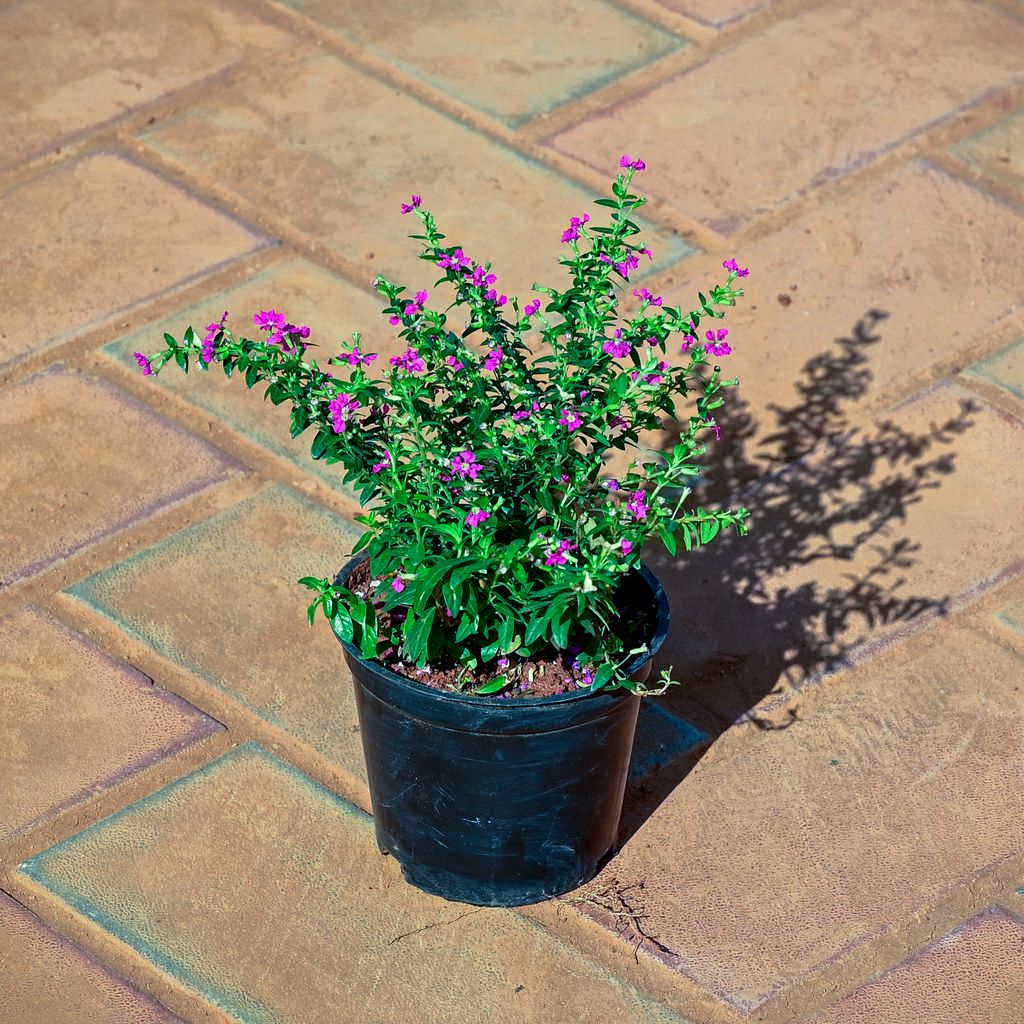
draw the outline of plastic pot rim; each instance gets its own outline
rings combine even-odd
[[[394,683],[422,695],[465,704],[478,708],[492,707],[498,709],[513,710],[520,707],[535,707],[563,704],[589,698],[613,698],[630,691],[601,689],[596,691],[586,687],[565,693],[538,697],[508,699],[496,696],[478,696],[433,688],[388,669],[379,661],[365,658],[357,647],[339,636],[331,623],[332,632],[349,657],[373,667],[378,672]],[[645,565],[639,564],[630,571],[638,575],[648,587],[657,609],[656,626],[646,652],[639,654],[622,669],[628,674],[635,673],[656,655],[666,640],[670,621],[670,611],[666,594],[654,573]],[[343,584],[356,567],[369,558],[368,552],[359,552],[335,576],[334,585]]]

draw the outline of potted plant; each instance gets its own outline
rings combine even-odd
[[[221,316],[201,337],[191,327],[152,358],[135,354],[143,373],[157,373],[167,362],[240,374],[250,388],[262,382],[274,404],[290,403],[292,436],[313,428],[312,457],[342,464],[362,503],[364,531],[337,577],[300,581],[315,592],[309,622],[322,610],[341,643],[354,682],[379,849],[396,856],[409,882],[450,899],[484,905],[519,905],[563,893],[590,879],[614,850],[640,695],[662,692],[672,681],[667,669],[654,689],[644,683],[670,623],[665,594],[638,557],[649,538],[659,537],[670,553],[707,543],[726,527],[744,533],[747,510],[684,509],[711,436],[721,436],[713,414],[736,379],[725,379],[717,361],[730,353],[726,329],[700,330],[704,318],[716,319],[744,293],[734,284],[748,272],[727,259],[727,277],[687,312],[638,287],[636,315],[619,321],[617,294],[649,252],[629,215],[646,201],[629,191],[644,162],[623,155],[611,197],[595,200],[612,211],[606,227],[574,215],[562,237],[571,284],[564,290],[534,285],[539,297],[524,305],[500,293],[493,270],[447,242],[416,194],[400,208],[422,223],[422,260],[436,267],[453,300],[446,308],[381,276],[373,284],[387,302],[383,312],[407,347],[374,377],[376,353],[362,351],[358,333],[322,366],[310,356],[310,330],[272,309],[255,314],[256,338],[235,335]],[[609,449],[638,448],[640,430],[659,428],[661,412],[680,419],[681,435],[671,454],[633,463],[621,481],[602,474]],[[688,358],[678,367],[660,358],[674,339]],[[676,413],[677,398],[692,403],[685,420]],[[482,352],[466,345],[474,335],[483,341]]]

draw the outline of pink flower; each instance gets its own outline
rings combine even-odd
[[[616,491],[620,489],[620,485],[616,478],[611,478],[606,482],[605,486],[610,490]]]
[[[355,346],[352,352],[339,356],[339,360],[345,361],[354,366],[360,365],[363,363],[368,363],[378,358],[378,353],[362,354],[360,351],[359,346]]]
[[[414,209],[419,207],[422,201],[421,196],[415,194],[411,196],[411,201],[408,203],[401,203],[401,214],[409,214]]]
[[[660,296],[653,296],[651,292],[646,288],[641,288],[633,290],[633,295],[650,304],[650,305],[659,307],[663,305],[663,298]]]
[[[361,403],[351,395],[340,391],[331,402],[329,408],[332,419],[332,426],[335,433],[340,434],[344,432],[350,419],[354,414],[356,409],[360,407]]]
[[[532,401],[532,410],[519,410],[513,413],[511,417],[513,421],[518,421],[529,417],[532,412],[539,411],[540,407],[536,401]]]
[[[467,514],[464,521],[472,528],[476,527],[481,523],[490,518],[491,513],[487,511],[475,509]]]
[[[708,342],[705,346],[705,351],[716,356],[721,356],[730,354],[732,350],[728,343],[722,341],[729,333],[727,329],[719,329],[717,332],[710,330],[706,332],[705,336]]]
[[[134,352],[133,357],[142,371],[143,375],[147,376],[153,374],[153,370],[150,361],[146,356],[139,352]]]
[[[749,268],[739,268],[737,262],[733,257],[723,262],[722,267],[734,273],[739,277],[745,277],[749,275]]]
[[[630,541],[626,539],[622,539],[621,544],[623,555],[629,555],[633,549],[633,545]]]
[[[386,468],[391,462],[390,452],[386,451],[385,452],[383,460],[373,465],[371,471],[372,473],[377,474]]]
[[[563,483],[569,483],[571,479],[568,474],[562,473],[559,480]]]
[[[567,541],[561,541],[556,550],[549,554],[545,560],[545,565],[563,565],[567,563],[566,553],[575,550],[576,546]]]
[[[563,408],[561,411],[561,416],[558,422],[561,425],[566,426],[569,431],[577,430],[583,422],[576,410],[572,408]]]
[[[424,371],[426,367],[424,361],[419,357],[417,349],[410,348],[400,356],[394,356],[390,358],[389,362],[393,365],[399,368],[404,369],[408,372],[420,372]]]
[[[470,262],[469,259],[461,248],[457,248],[450,254],[444,254],[438,261],[438,266],[445,269],[457,269],[468,266]]]
[[[464,450],[462,453],[454,457],[452,461],[452,468],[457,475],[464,478],[466,477],[475,480],[479,474],[482,465],[477,461],[474,453],[470,450]]]
[[[537,314],[540,308],[541,303],[539,299],[537,299],[532,302],[527,304],[524,308],[524,313],[527,318],[531,317]]]
[[[478,265],[471,270],[467,267],[465,271],[467,277],[470,278],[472,284],[477,287],[481,287],[493,285],[497,280],[497,276],[492,273],[488,274],[482,266]]]
[[[626,503],[625,508],[638,520],[644,520],[647,515],[648,509],[646,505],[646,496],[643,490],[636,490],[632,495],[630,501]]]
[[[628,155],[624,155],[620,158],[620,162],[619,166],[623,168],[631,168],[635,170],[644,170],[646,166],[643,160],[639,159],[633,160],[632,161]]]
[[[720,441],[722,435],[721,428],[713,418],[707,421],[707,426],[712,430],[715,435],[716,440]]]
[[[453,355],[449,355],[446,360],[447,364],[453,367],[456,372],[464,368],[464,364]]]
[[[397,593],[401,593],[406,589],[406,585],[398,575],[396,575],[391,584],[393,591]]]
[[[407,317],[416,315],[421,312],[428,297],[428,292],[424,290],[417,293],[413,302],[407,304],[403,311],[403,315]]]
[[[499,346],[491,350],[486,357],[483,364],[483,369],[489,371],[494,371],[503,359],[503,349]]]
[[[262,311],[254,315],[253,320],[257,327],[268,332],[282,331],[286,322],[285,316],[275,310],[268,311]]]
[[[505,305],[507,301],[507,295],[502,295],[498,296],[496,289],[492,288],[485,292],[484,298],[494,303],[499,308]]]
[[[565,243],[578,240],[580,233],[579,228],[585,223],[589,221],[589,214],[584,213],[581,218],[575,216],[571,217],[570,226],[563,234],[561,238],[562,242]]]

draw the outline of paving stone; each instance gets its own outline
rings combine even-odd
[[[231,312],[228,325],[252,338],[256,334],[251,317],[256,311],[273,308],[285,311],[297,323],[309,324],[313,331],[309,342],[322,347],[309,352],[322,365],[339,350],[339,341],[350,341],[353,330],[362,332],[361,351],[381,353],[377,366],[405,348],[379,311],[384,302],[302,259],[291,259],[105,346],[104,352],[137,372],[133,351],[154,352],[162,347],[164,330],[180,338],[188,324],[200,330],[227,310]],[[220,372],[182,374],[170,367],[154,380],[153,387],[165,388],[188,400],[264,447],[288,459],[304,470],[312,472],[330,485],[354,495],[354,491],[341,483],[344,467],[313,460],[310,455],[313,430],[295,439],[289,437],[290,407],[264,401],[262,385],[250,392],[238,376],[229,380]]]
[[[343,11],[327,0],[283,0],[288,5],[351,42],[470,105],[513,126],[579,96],[684,45],[686,41],[602,0],[568,0],[555,8],[541,0],[520,0],[515,4],[476,8],[451,0],[434,0],[417,8],[414,19],[403,0],[384,0],[374,6]]]
[[[991,383],[1008,391],[1018,398],[1024,399],[1024,339],[975,363],[964,371],[965,375]]]
[[[820,5],[770,26],[651,89],[616,104],[552,138],[553,147],[601,168],[624,152],[641,155],[648,164],[652,194],[722,234],[731,234],[752,219],[870,160],[1022,77],[1018,55],[1024,47],[1024,25],[1004,12],[969,0],[950,0],[938,7],[929,0],[908,0],[895,6],[885,0],[860,0],[856,3]]]
[[[87,9],[71,0],[56,0],[45,5],[13,3],[0,10],[0,36],[7,42],[7,57],[0,71],[0,94],[5,98],[3,115],[8,134],[0,164],[13,163],[63,143],[89,129],[107,125],[168,92],[207,78],[232,66],[243,54],[263,51],[266,56],[288,44],[289,35],[264,23],[243,7],[227,3],[210,4],[197,0],[92,0]],[[55,45],[54,29],[59,28],[59,45]]]
[[[1024,600],[1020,600],[1013,603],[998,613],[997,618],[1012,629],[1024,635]]]
[[[34,608],[24,608],[0,620],[0,644],[4,652],[0,691],[0,747],[3,751],[5,797],[0,802],[0,842],[83,801],[218,731],[221,726],[183,700],[152,685],[151,680],[95,647],[79,634]]]
[[[1024,793],[1024,694],[1019,687],[1024,659],[965,629],[933,629],[846,676],[826,681],[805,697],[797,723],[781,730],[738,729],[727,732],[645,823],[606,870],[623,886],[643,884],[647,931],[672,952],[656,955],[730,1005],[747,1011],[881,933],[936,904],[1024,847],[1024,824],[1018,812]]]
[[[310,629],[305,617],[311,594],[296,583],[303,576],[331,577],[342,567],[361,529],[285,487],[275,485],[69,588],[69,592],[114,621],[119,627],[268,720],[303,739],[357,778],[365,779],[361,742],[357,731],[352,684],[340,646],[324,621]]]
[[[266,241],[246,226],[212,209],[205,202],[116,153],[98,153],[51,169],[0,194],[0,231],[5,239],[5,258],[0,268],[0,291],[14,298],[0,331],[0,367],[104,322],[114,315],[200,277],[264,246]]]
[[[148,996],[137,990],[109,969],[45,926],[28,911],[6,895],[0,892],[0,1018],[11,1024],[61,1024],[75,1022],[94,1024],[182,1024],[181,1019]]]
[[[635,1020],[682,1023],[680,1018],[580,956],[540,927],[509,911],[473,909],[429,897],[399,881],[397,865],[376,853],[369,817],[251,743],[35,858],[22,868],[32,878],[217,1005],[245,1021],[306,1024],[408,1020],[430,1022],[477,1019],[485,1006],[488,1021]]]
[[[659,5],[665,8],[685,15],[708,26],[719,28],[732,24],[753,13],[774,5],[777,0],[655,0]]]
[[[806,445],[832,430],[846,429],[859,403],[876,401],[882,392],[900,387],[938,362],[960,356],[970,364],[978,340],[1012,315],[1023,298],[1018,280],[1008,273],[998,253],[1017,251],[1024,236],[1024,212],[926,163],[912,162],[735,254],[751,274],[743,282],[746,293],[725,319],[735,353],[720,360],[724,370],[742,381],[729,402],[743,401],[752,424],[734,424],[760,435],[747,445],[753,451],[756,440],[800,425]],[[688,259],[651,282],[650,288],[686,310],[696,305],[696,293],[725,278],[719,263],[703,256]],[[682,358],[675,343],[668,350],[676,364]]]
[[[726,535],[701,551],[675,561],[653,552],[650,561],[670,600],[674,626],[659,658],[688,683],[663,697],[666,708],[691,721],[698,707],[708,708],[729,723],[778,703],[778,690],[788,693],[891,641],[903,630],[920,627],[1024,569],[1024,552],[1018,524],[1024,519],[1024,463],[1016,456],[1024,444],[1024,424],[980,402],[973,412],[961,412],[961,401],[977,401],[955,385],[945,383],[900,406],[875,424],[838,433],[833,444],[763,480],[746,494],[754,522],[748,537]],[[778,724],[776,718],[761,716],[761,725]]]
[[[1024,113],[1018,112],[953,147],[952,152],[962,158],[973,167],[984,171],[997,179],[1007,182],[1019,190],[1024,191]]]
[[[681,718],[650,700],[642,701],[638,721],[634,748],[630,769],[630,781],[639,781],[710,739],[709,735],[696,725]]]
[[[237,75],[200,101],[142,134],[164,156],[218,183],[250,203],[268,209],[300,231],[365,265],[367,283],[380,271],[416,288],[430,287],[439,274],[419,260],[420,243],[406,237],[420,232],[419,220],[400,215],[399,204],[418,192],[452,245],[460,244],[473,259],[492,261],[501,291],[528,301],[533,282],[560,285],[569,279],[557,262],[563,248],[560,238],[570,216],[582,213],[594,197],[586,190],[326,54]],[[669,262],[692,250],[662,228],[652,235],[659,256]],[[609,194],[620,154],[607,164]],[[216,147],[206,144],[212,133],[219,139]]]
[[[1024,1017],[1024,920],[994,907],[947,934],[933,945],[907,959],[813,1019],[813,1024],[911,1024],[962,1024],[972,1020],[989,1024],[1018,1024]]]
[[[0,406],[0,433],[6,441],[0,449],[0,517],[6,523],[31,524],[31,529],[16,529],[0,550],[0,585],[20,579],[218,481],[238,466],[223,453],[201,442],[116,387],[91,375],[67,371],[55,366],[4,390]]]

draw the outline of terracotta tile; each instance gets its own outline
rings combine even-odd
[[[778,0],[655,0],[659,5],[669,10],[682,14],[711,27],[719,28],[735,23],[751,14],[774,5]]]
[[[813,1024],[919,1024],[962,1024],[967,1021],[983,1021],[987,1024],[1018,1024],[1024,1017],[1024,920],[995,907],[945,935],[933,945],[907,959],[813,1019]]]
[[[0,409],[0,432],[6,440],[0,451],[0,516],[5,522],[30,523],[32,528],[16,530],[0,550],[0,584],[19,579],[118,531],[157,510],[221,480],[238,465],[104,380],[54,367],[4,390]]]
[[[101,127],[172,91],[217,74],[234,65],[246,52],[269,54],[287,45],[289,38],[284,32],[265,24],[243,7],[227,3],[214,5],[191,0],[93,0],[87,9],[71,0],[55,0],[44,8],[30,3],[13,3],[0,10],[0,35],[7,43],[7,57],[0,72],[7,140],[0,163],[13,163],[64,142],[87,129]]]
[[[745,404],[743,422],[731,423],[730,429],[751,432],[751,455],[762,439],[800,423],[805,448],[829,432],[849,428],[860,406],[925,375],[935,363],[960,356],[968,364],[977,339],[998,328],[1020,305],[1020,289],[995,253],[1015,251],[1024,232],[1024,212],[924,162],[915,162],[873,181],[736,254],[751,275],[743,281],[746,294],[724,320],[735,352],[721,360],[724,372],[740,377],[740,386],[728,399]],[[698,292],[725,278],[719,260],[697,255],[657,277],[649,286],[668,302],[692,309]],[[668,355],[676,364],[683,358],[673,343]],[[964,259],[950,260],[954,248]]]
[[[953,147],[952,152],[976,168],[1024,192],[1024,113],[1018,112]]]
[[[688,685],[662,699],[672,712],[691,719],[695,706],[710,708],[730,723],[755,708],[765,711],[799,687],[881,647],[972,600],[992,586],[1024,570],[1024,550],[1018,526],[1024,516],[1024,465],[1016,455],[1024,444],[1024,424],[980,402],[969,412],[960,403],[977,400],[953,384],[942,384],[863,427],[848,427],[813,455],[764,478],[746,494],[754,524],[748,537],[723,536],[701,551],[674,560],[652,553],[651,563],[669,597],[676,624],[658,658],[673,666]],[[760,724],[779,724],[771,715]]]
[[[475,8],[450,0],[434,0],[417,8],[414,18],[403,0],[384,0],[373,7],[342,10],[327,0],[283,0],[288,5],[351,42],[494,117],[514,126],[602,85],[685,44],[684,40],[602,0],[567,0],[555,8],[541,0],[520,0],[516,4]]]
[[[737,729],[727,732],[645,823],[606,870],[624,886],[644,882],[646,929],[671,951],[660,958],[727,1003],[746,1012],[885,931],[936,904],[1005,859],[1024,851],[1024,825],[1017,811],[1024,796],[1024,695],[1019,686],[1024,660],[965,629],[933,629],[850,674],[823,683],[805,697],[797,723],[779,731]]]
[[[460,244],[472,258],[492,261],[503,292],[528,300],[533,282],[556,285],[569,279],[557,262],[563,247],[559,240],[570,216],[580,214],[594,197],[586,190],[328,55],[316,55],[285,67],[276,65],[232,78],[206,98],[142,134],[144,139],[166,157],[208,177],[250,203],[267,208],[301,232],[365,265],[367,283],[380,271],[416,288],[430,287],[437,277],[419,258],[420,243],[405,237],[419,232],[419,221],[401,215],[398,206],[414,192],[420,194],[451,244]],[[680,239],[661,229],[653,234],[652,248],[668,263],[692,250]],[[621,154],[607,165],[609,189]],[[206,143],[212,132],[218,137],[216,147]]]
[[[681,1019],[563,945],[547,931],[508,911],[473,909],[429,897],[399,881],[397,865],[377,853],[368,816],[251,743],[34,859],[23,868],[32,878],[124,940],[176,978],[242,1020],[310,1024],[403,1019],[427,1022],[479,1019],[480,1007],[487,1007],[487,1021],[637,1020],[682,1024]]]
[[[964,371],[965,375],[988,382],[1004,389],[1018,398],[1024,399],[1024,339],[975,363]]]
[[[26,608],[0,620],[0,643],[4,652],[4,670],[0,680],[0,719],[3,723],[4,773],[9,797],[0,808],[0,842],[83,801],[219,730],[220,725],[181,699],[152,685],[151,680],[96,648],[85,638],[36,609]]]
[[[1024,46],[1024,25],[999,10],[968,0],[953,0],[938,7],[929,0],[910,0],[895,6],[882,0],[864,0],[855,4],[822,4],[763,29],[656,87],[612,107],[553,137],[552,146],[602,168],[623,152],[637,153],[648,162],[652,194],[724,235],[822,183],[872,159],[1021,77],[1017,55]]]
[[[137,990],[109,969],[45,926],[28,911],[4,894],[0,892],[0,1016],[13,1024],[55,1024],[72,1021],[93,1024],[181,1024],[181,1020],[150,997]]]
[[[310,594],[296,582],[304,576],[332,576],[347,560],[347,554],[362,530],[287,488],[272,485],[251,498],[182,531],[70,588],[69,592],[112,619],[125,631],[231,696],[267,720],[302,738],[357,778],[365,778],[361,743],[357,730],[351,679],[340,646],[324,621],[311,628],[305,623]]]
[[[200,330],[227,310],[231,313],[228,323],[236,330],[254,337],[253,312],[270,308],[284,310],[290,318],[312,327],[310,342],[321,346],[309,352],[322,366],[357,329],[362,334],[361,351],[382,353],[377,365],[405,348],[380,312],[384,301],[302,259],[291,259],[144,328],[104,347],[104,352],[137,372],[133,351],[151,353],[162,348],[164,331],[180,338],[188,324]],[[221,372],[183,374],[170,367],[153,380],[153,387],[172,391],[259,444],[321,478],[325,482],[354,496],[354,492],[343,483],[344,467],[311,460],[312,430],[294,440],[289,435],[290,417],[288,405],[276,406],[263,400],[263,386],[249,392],[240,378],[227,379]]]
[[[267,241],[246,226],[215,211],[201,200],[117,154],[99,153],[53,168],[0,194],[0,231],[5,239],[5,258],[0,268],[0,292],[17,297],[0,330],[0,366],[62,341],[121,312],[197,278],[264,246]]]

